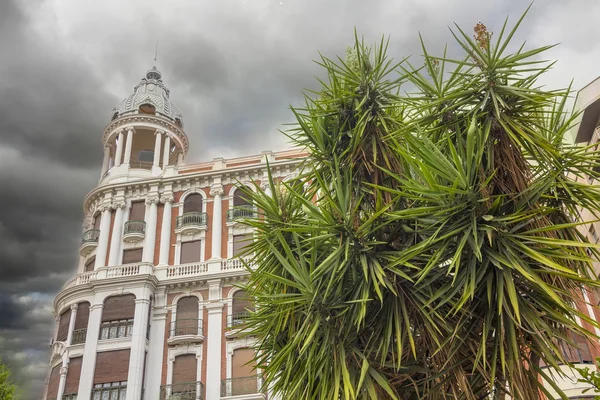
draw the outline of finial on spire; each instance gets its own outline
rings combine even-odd
[[[157,38],[155,50],[154,61],[155,66],[156,64],[157,59],[158,47],[158,38]]]

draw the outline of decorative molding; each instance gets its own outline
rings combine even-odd
[[[71,311],[73,312],[77,311],[78,307],[78,303],[75,303],[70,306],[71,307]]]
[[[224,192],[224,189],[222,184],[216,184],[212,186],[210,190],[210,195],[214,197],[218,195],[219,196],[223,196]]]
[[[166,132],[165,131],[160,129],[156,129],[154,133],[155,137],[157,135],[164,135]]]
[[[117,201],[113,201],[111,205],[111,208],[115,210],[119,209],[123,209],[126,208],[127,204],[128,203],[124,200],[119,200]]]
[[[160,198],[157,196],[153,196],[145,199],[145,203],[146,205],[157,204],[160,202]]]
[[[163,194],[160,198],[160,202],[164,204],[169,203],[173,203],[174,201],[174,197],[172,192],[168,192],[170,193],[163,193]]]
[[[68,372],[68,367],[64,366],[62,367],[61,367],[59,371],[61,376],[66,376]]]

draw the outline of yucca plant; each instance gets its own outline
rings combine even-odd
[[[387,40],[371,48],[357,38],[345,59],[320,58],[327,76],[318,91],[307,93],[305,107],[293,109],[298,125],[288,134],[296,145],[306,148],[310,154],[297,178],[286,182],[269,181],[270,191],[244,189],[259,211],[259,218],[245,222],[256,229],[256,241],[247,249],[257,267],[251,271],[247,289],[258,305],[249,323],[249,333],[257,338],[258,360],[267,385],[284,399],[437,399],[542,398],[554,384],[550,372],[566,361],[558,346],[562,342],[573,344],[573,333],[592,339],[592,334],[579,326],[576,318],[598,325],[574,306],[584,287],[594,291],[598,285],[591,264],[599,252],[579,231],[581,209],[600,212],[600,190],[576,178],[598,177],[598,151],[569,144],[568,133],[575,117],[565,110],[570,89],[550,91],[535,84],[552,65],[539,61],[539,55],[552,46],[530,50],[512,49],[511,41],[525,14],[510,31],[506,23],[495,37],[479,22],[472,37],[457,26],[451,33],[465,54],[461,60],[432,56],[423,44],[424,66],[413,66],[408,60],[395,64],[387,56]],[[412,92],[401,95],[402,83]]]

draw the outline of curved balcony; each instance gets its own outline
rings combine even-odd
[[[169,335],[168,344],[172,345],[186,343],[202,342],[204,339],[202,325],[202,319],[179,319],[171,322],[170,337]]]
[[[160,400],[203,400],[204,386],[202,382],[198,381],[196,382],[188,382],[165,385],[161,385],[160,390]]]
[[[175,232],[179,234],[190,235],[196,234],[202,231],[207,229],[207,214],[204,212],[187,212],[177,218]]]
[[[221,398],[227,397],[244,396],[240,398],[251,400],[249,399],[264,399],[265,397],[262,388],[262,380],[260,375],[234,378],[225,379],[221,381]]]
[[[145,221],[132,220],[125,222],[124,227],[123,240],[127,242],[137,242],[143,240],[145,236],[145,229],[146,225]]]
[[[84,256],[92,250],[97,247],[100,230],[96,229],[91,229],[86,231],[82,234],[81,243],[79,250],[79,255]]]
[[[256,208],[251,205],[243,205],[241,206],[237,206],[227,211],[227,223],[230,224],[234,223],[241,219],[248,218],[256,218]]]

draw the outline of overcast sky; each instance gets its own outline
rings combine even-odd
[[[313,62],[319,51],[328,56],[343,55],[347,45],[352,44],[354,27],[371,42],[385,35],[391,37],[390,53],[397,59],[411,55],[414,64],[420,64],[419,31],[433,50],[439,50],[452,39],[447,27],[456,22],[470,32],[479,19],[493,31],[499,31],[506,15],[516,21],[528,3],[523,1],[439,0],[200,0],[176,1],[0,0],[0,354],[15,370],[16,377],[29,389],[22,399],[40,398],[48,360],[48,344],[52,329],[51,301],[65,280],[74,273],[81,230],[83,197],[97,184],[102,156],[101,135],[113,107],[128,95],[153,62],[155,42],[159,39],[158,67],[176,105],[183,115],[191,146],[186,162],[241,155],[286,148],[286,140],[277,130],[293,119],[288,105],[300,105],[302,88],[316,88],[314,77],[320,70]],[[543,82],[552,88],[565,87],[573,78],[576,89],[600,75],[600,3],[596,0],[539,0],[533,7],[518,36],[531,47],[554,43],[562,43],[547,53],[547,58],[559,61]]]

